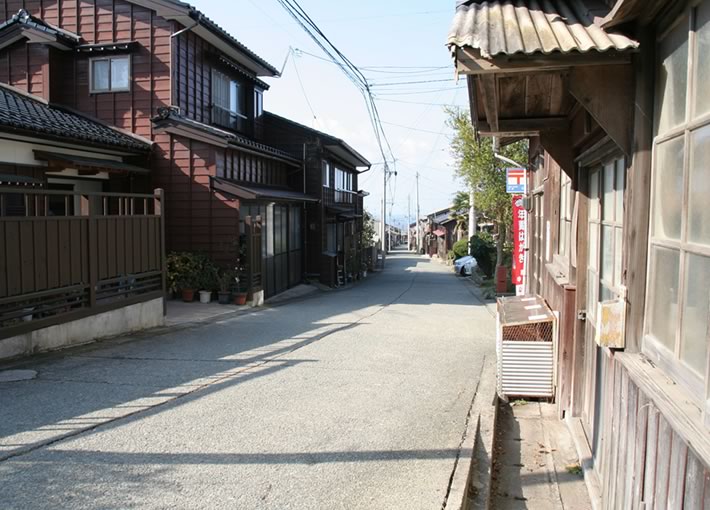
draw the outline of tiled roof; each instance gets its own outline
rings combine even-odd
[[[584,53],[594,51],[599,52],[633,50],[639,46],[637,42],[621,34],[608,32],[594,23],[596,10],[585,0],[499,0],[478,2],[470,0],[459,3],[448,39],[449,46],[470,47],[479,50],[483,58],[519,54],[529,55],[538,53],[547,54],[558,52],[566,53],[573,52]]]
[[[298,128],[309,132],[323,139],[326,144],[339,145],[348,152],[356,159],[362,163],[362,166],[366,166],[370,167],[371,163],[367,159],[341,139],[327,133],[320,131],[279,115],[266,111],[264,113],[265,117],[269,117],[278,122],[289,124]]]
[[[81,115],[46,103],[39,99],[2,84],[0,84],[0,131],[20,131],[41,136],[49,136],[76,142],[126,149],[133,151],[149,151],[151,146],[148,142],[117,130]]]
[[[15,25],[19,25],[40,31],[65,40],[70,43],[77,43],[80,38],[77,34],[72,33],[47,23],[39,18],[32,16],[26,9],[21,9],[6,21],[0,24],[0,31]]]
[[[162,122],[169,121],[174,121],[178,123],[210,134],[224,139],[230,143],[230,144],[256,150],[263,153],[272,155],[298,163],[301,162],[289,154],[285,152],[265,144],[257,142],[239,134],[196,121],[186,117],[180,113],[178,109],[174,108],[159,108],[157,116],[151,120],[158,125]]]
[[[210,31],[223,39],[231,45],[268,71],[273,76],[279,76],[280,72],[274,67],[243,44],[218,24],[196,8],[188,3],[180,0],[166,0],[186,12],[187,15],[194,20],[201,23],[206,28]]]

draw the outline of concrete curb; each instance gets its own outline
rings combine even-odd
[[[467,428],[460,449],[461,455],[452,474],[448,497],[443,506],[444,510],[488,509],[490,500],[494,442],[497,417],[496,362],[492,357],[485,357],[477,390],[471,406]]]
[[[295,302],[304,301],[314,298],[324,292],[315,287],[314,290],[305,294],[284,299],[271,303],[267,302],[263,305],[258,307],[245,306],[233,311],[229,311],[216,315],[192,321],[177,324],[165,325],[138,331],[92,340],[67,347],[40,352],[26,356],[21,356],[12,358],[0,359],[0,370],[4,370],[32,366],[45,361],[90,352],[95,349],[104,347],[108,345],[121,345],[149,338],[162,336],[181,331],[200,327],[214,322],[232,319],[257,313],[267,310],[277,308]]]

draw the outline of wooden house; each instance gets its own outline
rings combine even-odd
[[[710,246],[706,201],[710,174],[710,102],[703,88],[710,72],[710,1],[625,0],[594,2],[590,0],[469,2],[459,2],[448,42],[458,73],[467,76],[472,121],[479,136],[494,136],[501,145],[524,137],[530,140],[527,292],[542,295],[560,316],[557,398],[560,413],[575,434],[586,477],[597,507],[610,509],[665,508],[671,509],[710,508]]]
[[[307,203],[304,211],[306,271],[310,277],[318,278],[324,285],[337,286],[345,284],[349,275],[356,274],[362,270],[362,233],[364,209],[363,201],[367,193],[359,189],[359,176],[370,169],[371,163],[343,140],[276,115],[267,111],[263,118],[263,132],[267,142],[294,157],[302,159],[304,168],[300,185],[303,192],[319,201]]]
[[[4,2],[0,7],[0,46],[0,82],[38,98],[54,108],[74,112],[125,134],[141,147],[123,147],[121,154],[111,154],[109,159],[125,164],[91,168],[103,181],[92,185],[99,191],[148,191],[155,186],[166,191],[165,237],[168,251],[203,252],[223,266],[236,265],[241,245],[251,241],[248,265],[252,270],[252,283],[269,297],[304,280],[305,241],[303,237],[304,205],[319,203],[322,193],[310,195],[303,190],[304,164],[302,153],[287,152],[267,144],[264,129],[264,93],[270,88],[261,78],[278,76],[277,70],[198,10],[178,0],[98,0],[89,2],[40,0]],[[42,179],[47,165],[59,172],[87,172],[90,165],[54,156],[48,160],[45,153],[67,151],[55,150],[31,157],[22,173],[34,172]],[[45,178],[46,187],[79,190],[87,184]],[[72,137],[73,125],[67,125],[66,133]],[[85,159],[102,159],[85,153]],[[1,151],[0,163],[8,158]]]

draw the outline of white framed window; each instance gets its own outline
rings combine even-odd
[[[123,92],[130,90],[130,67],[131,62],[130,55],[120,55],[122,56],[103,57],[93,58],[89,60],[90,77],[90,93]]]
[[[331,183],[330,182],[330,167],[331,169],[329,162],[328,162],[324,160],[322,163],[322,183],[324,187],[330,187]]]
[[[625,162],[623,158],[615,158],[607,161],[601,165],[590,170],[589,177],[588,247],[589,258],[587,265],[587,307],[590,318],[595,319],[597,303],[622,297],[623,276],[622,271],[623,242],[624,198],[626,175]]]
[[[213,70],[212,91],[212,100],[214,108],[214,122],[220,125],[228,127],[237,130],[242,131],[247,128],[245,123],[248,119],[246,105],[246,85],[235,80],[223,73],[217,70]]]
[[[352,191],[353,185],[353,181],[351,173],[344,170],[336,167],[335,172],[335,189],[343,191]]]
[[[562,170],[560,170],[560,181],[559,222],[558,251],[559,256],[566,260],[569,260],[571,249],[572,220],[574,207],[574,201],[575,195],[572,189],[572,182],[570,177]]]
[[[254,119],[258,119],[262,116],[263,112],[263,91],[255,89],[254,94]]]
[[[690,10],[659,42],[657,68],[656,97],[649,244],[644,352],[701,401],[706,401],[706,413],[710,412],[710,384],[706,386],[710,370],[709,336],[710,314],[710,209],[707,204],[710,188],[710,100],[704,89],[710,74],[710,0]]]

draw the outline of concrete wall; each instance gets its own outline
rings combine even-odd
[[[100,339],[138,331],[164,325],[163,300],[159,298],[150,301],[133,305],[62,324],[38,330],[25,334],[0,340],[0,360],[29,355],[92,342]]]

